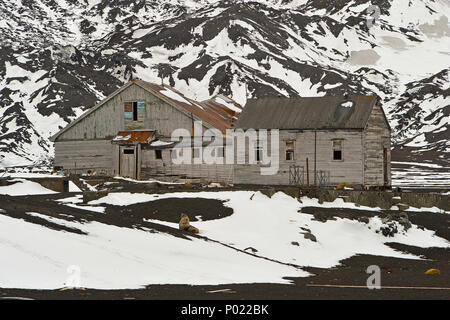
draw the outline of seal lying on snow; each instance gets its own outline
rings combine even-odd
[[[190,225],[189,217],[186,215],[182,213],[180,217],[179,225],[179,229],[182,230],[194,233],[199,233],[199,229]]]

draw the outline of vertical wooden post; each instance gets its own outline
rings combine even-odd
[[[309,188],[309,162],[307,157],[306,160],[306,167],[307,181],[307,185]]]
[[[316,165],[317,147],[317,132],[315,129],[314,134],[314,186],[318,185],[317,184],[317,176]]]

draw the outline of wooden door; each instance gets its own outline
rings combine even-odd
[[[129,178],[136,179],[136,174],[137,170],[136,165],[136,148],[134,147],[120,147],[120,171],[119,175],[123,177],[127,177]]]
[[[387,152],[387,148],[383,148],[383,167],[384,181],[384,185],[387,186],[388,184],[388,161]]]

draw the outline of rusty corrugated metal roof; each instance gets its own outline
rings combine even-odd
[[[120,131],[112,141],[114,143],[126,144],[143,143],[149,142],[154,133],[154,131],[143,131],[139,130],[141,131]]]
[[[377,96],[364,96],[357,95],[348,97],[340,96],[309,97],[307,98],[269,98],[248,100],[244,110],[237,121],[235,127],[245,129],[253,128],[254,129],[364,129],[366,125],[373,107],[377,100]]]
[[[237,115],[239,114],[238,110],[242,110],[242,107],[234,101],[229,103],[234,106],[234,111],[225,105],[217,102],[214,98],[201,102],[190,99],[186,97],[179,91],[171,87],[164,85],[164,86],[137,79],[134,82],[144,88],[149,90],[160,97],[160,98],[173,105],[180,107],[197,118],[205,122],[214,128],[216,128],[223,132],[227,129],[232,128],[233,121],[237,119]],[[226,97],[230,102],[232,100]],[[221,99],[225,101],[222,96]]]
[[[231,122],[237,119],[238,115],[239,116],[243,109],[241,105],[225,96],[217,95],[209,99],[201,102],[200,103],[201,105],[208,109],[221,115],[222,117],[231,118]]]

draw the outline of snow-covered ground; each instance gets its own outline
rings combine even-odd
[[[221,241],[242,249],[250,247],[258,250],[258,254],[279,261],[301,265],[327,268],[337,265],[339,261],[357,254],[370,254],[395,257],[414,258],[414,256],[400,253],[385,245],[384,242],[397,242],[422,247],[434,246],[439,247],[449,246],[448,241],[434,236],[432,231],[422,230],[414,227],[406,232],[387,238],[375,232],[381,225],[381,220],[377,217],[371,218],[369,224],[365,224],[358,221],[338,218],[334,221],[321,222],[313,220],[313,216],[308,214],[299,214],[298,210],[305,206],[319,206],[317,199],[301,198],[303,203],[299,203],[296,199],[280,192],[269,198],[260,192],[242,191],[232,192],[213,192],[165,194],[155,199],[178,197],[197,197],[224,200],[228,200],[225,205],[233,208],[235,214],[222,219],[192,223],[200,229],[201,234],[210,238]],[[351,205],[338,200],[333,203],[324,203],[322,207],[344,207]],[[316,237],[317,243],[305,238],[302,227],[309,230]],[[158,222],[177,228],[177,223]],[[299,246],[292,245],[292,242],[297,242]],[[109,197],[108,203],[113,203]]]
[[[288,264],[329,268],[339,264],[340,260],[359,254],[366,254],[415,259],[420,257],[394,250],[384,243],[394,242],[421,247],[450,247],[449,241],[435,235],[433,231],[419,228],[414,225],[406,231],[397,223],[399,232],[392,237],[386,237],[376,232],[382,225],[381,218],[371,217],[368,224],[355,220],[338,218],[325,222],[315,221],[313,215],[299,212],[303,206],[316,206],[346,208],[355,208],[354,204],[343,202],[339,199],[331,203],[318,204],[317,199],[301,198],[301,202],[281,192],[275,194],[270,198],[259,192],[247,191],[218,191],[212,192],[178,192],[161,194],[123,193],[113,193],[80,207],[81,195],[58,200],[60,203],[102,213],[104,204],[123,206],[169,198],[200,198],[221,200],[235,212],[230,216],[215,220],[193,222],[192,224],[200,229],[200,235],[214,241],[209,241],[192,237],[187,240],[162,232],[153,232],[109,225],[94,221],[82,223],[46,216],[36,212],[26,213],[60,225],[81,230],[84,234],[59,231],[0,214],[0,287],[17,288],[61,288],[71,283],[74,269],[80,271],[80,286],[105,289],[134,288],[155,284],[186,284],[197,285],[235,283],[290,283],[283,277],[300,277],[309,276],[307,272]],[[178,224],[155,220],[148,221],[178,229]],[[251,247],[257,256],[239,251]],[[316,242],[304,235],[308,233],[314,235]]]
[[[3,175],[3,177],[19,178],[63,178],[63,176],[61,175],[51,174],[39,172],[14,172],[16,173],[5,172]]]
[[[436,164],[428,163],[402,162],[392,162],[392,185],[395,187],[450,187],[450,167],[444,167]]]
[[[289,276],[298,277],[307,276],[306,272],[296,268],[253,257],[218,244],[197,239],[186,240],[177,238],[171,235],[118,227],[94,222],[83,224],[68,222],[64,220],[49,218],[52,222],[79,228],[89,235],[81,235],[53,230],[21,220],[0,215],[0,287],[9,288],[29,288],[52,289],[64,287],[73,275],[70,270],[80,270],[80,286],[84,287],[105,289],[138,288],[150,284],[190,284],[194,285],[209,284],[266,282],[273,283],[289,283],[281,277]]]
[[[16,196],[23,195],[49,194],[53,194],[58,192],[53,191],[42,186],[38,183],[27,180],[26,179],[17,178],[9,181],[14,183],[6,186],[0,186],[0,194]]]
[[[184,184],[181,182],[170,182],[162,181],[154,179],[144,180],[139,180],[128,178],[121,177],[119,176],[115,176],[114,179],[126,181],[134,183],[138,183],[143,184],[150,183],[169,184],[175,185]]]
[[[75,208],[102,213],[104,213],[106,208],[101,206],[83,205],[79,205],[84,202],[83,201],[83,196],[81,195],[77,195],[75,196],[57,200],[59,202],[65,205]]]

